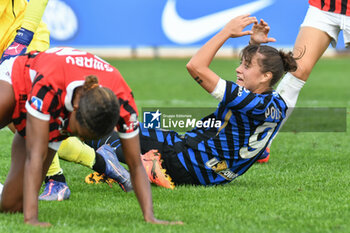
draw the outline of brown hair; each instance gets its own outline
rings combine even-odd
[[[77,120],[81,126],[85,127],[92,133],[96,136],[100,137],[104,136],[113,131],[114,128],[119,118],[119,104],[116,95],[109,89],[104,87],[100,87],[98,83],[98,77],[91,75],[85,78],[85,82],[83,86],[83,91],[80,97],[78,108],[76,114]]]
[[[273,76],[270,83],[270,87],[274,86],[286,72],[292,72],[297,69],[297,65],[296,60],[301,58],[299,57],[297,58],[293,57],[293,52],[285,52],[281,50],[278,50],[270,46],[264,45],[247,45],[241,53],[241,59],[250,64],[254,55],[258,53],[263,56],[258,58],[258,63],[260,67],[260,70],[262,73],[271,72]]]

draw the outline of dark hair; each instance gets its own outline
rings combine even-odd
[[[86,77],[82,93],[80,97],[79,104],[76,112],[76,116],[77,120],[81,126],[85,127],[93,134],[98,137],[102,137],[113,131],[119,118],[119,103],[115,94],[110,89],[98,86],[98,77],[91,75]]]
[[[271,72],[273,76],[270,83],[270,87],[274,86],[286,72],[292,72],[297,69],[297,65],[296,60],[301,57],[294,58],[292,52],[285,52],[281,50],[278,50],[270,46],[264,45],[247,45],[241,53],[241,59],[250,64],[254,55],[258,53],[264,56],[258,58],[257,60],[260,67],[260,70],[262,73]]]

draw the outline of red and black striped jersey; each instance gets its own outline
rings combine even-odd
[[[309,4],[312,6],[319,8],[321,10],[346,15],[350,16],[350,0],[309,0]]]
[[[112,90],[118,98],[120,105],[120,117],[116,126],[121,138],[128,138],[138,133],[137,108],[131,90],[118,70],[100,58],[92,54],[70,48],[52,48],[42,53],[32,52],[26,55],[17,57],[14,62],[11,75],[16,101],[16,106],[12,118],[18,132],[25,137],[26,119],[27,112],[36,117],[42,120],[49,121],[50,127],[49,142],[62,140],[68,136],[64,132],[69,131],[68,124],[70,115],[73,110],[73,106],[72,101],[75,88],[83,85],[86,76],[91,75],[97,76],[102,87],[106,87]]]

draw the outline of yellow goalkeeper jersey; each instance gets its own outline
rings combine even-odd
[[[15,37],[18,29],[21,28],[26,8],[27,4],[28,4],[26,0],[0,0],[0,56],[7,47],[11,44]],[[41,21],[36,31],[35,31],[33,39],[28,48],[27,51],[37,50],[41,51],[45,50],[49,48],[49,32],[46,26],[46,24]]]

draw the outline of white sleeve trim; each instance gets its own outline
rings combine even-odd
[[[136,129],[136,130],[129,133],[124,133],[118,132],[120,138],[125,139],[129,139],[134,137],[138,135],[139,133],[139,128]]]
[[[65,104],[66,109],[71,112],[75,109],[74,108],[72,104],[72,100],[75,88],[77,88],[79,86],[83,86],[85,81],[83,80],[76,80],[78,81],[74,81],[69,84],[66,89]]]
[[[12,74],[12,70],[14,62],[16,57],[14,57],[3,61],[0,66],[0,80],[3,80],[11,84],[12,86],[12,80],[11,78]]]
[[[44,114],[38,111],[32,107],[31,106],[28,102],[28,100],[25,105],[25,107],[28,113],[29,113],[33,116],[41,120],[48,121],[50,120],[50,115],[48,114]]]
[[[215,98],[220,101],[222,101],[223,98],[225,93],[226,87],[226,81],[220,78],[213,92],[211,92],[211,95]]]

